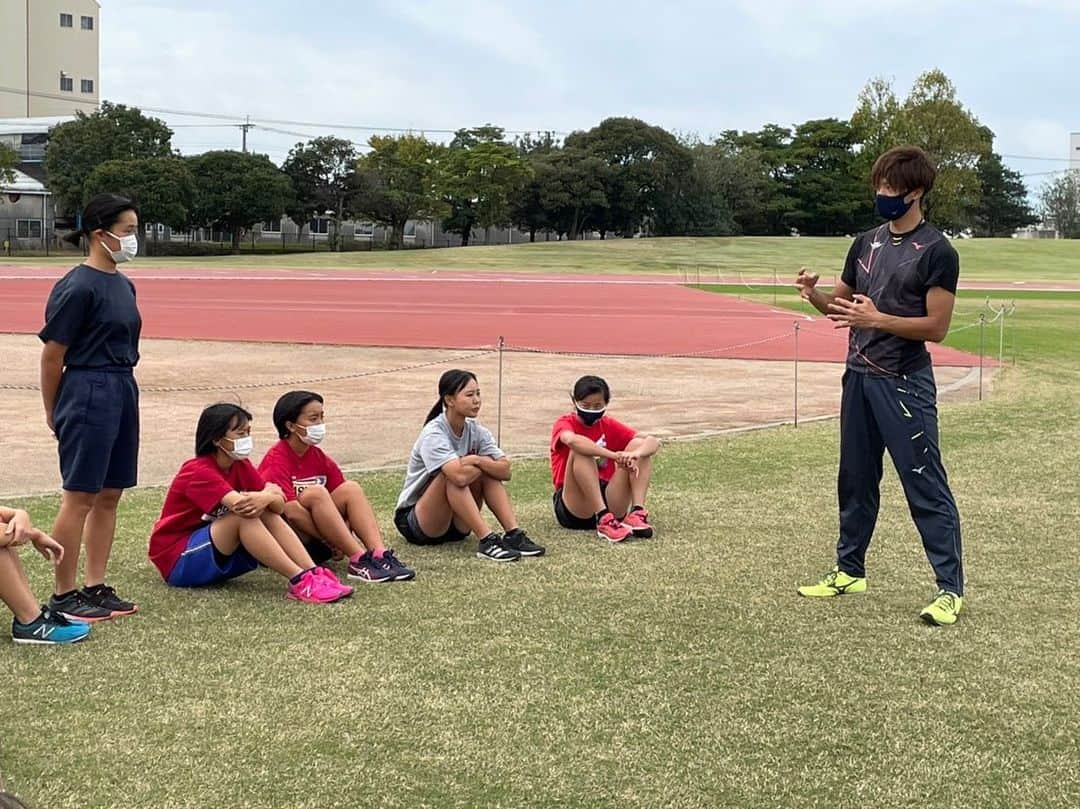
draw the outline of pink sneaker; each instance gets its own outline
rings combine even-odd
[[[335,572],[326,566],[318,566],[312,571],[321,576],[330,584],[337,587],[341,592],[343,597],[348,597],[352,595],[354,591],[353,587],[342,583],[338,578]]]
[[[630,529],[635,537],[645,538],[649,538],[653,536],[653,528],[648,521],[648,513],[644,508],[629,512],[622,520],[622,524]]]
[[[294,584],[290,584],[287,593],[287,598],[308,603],[333,603],[344,597],[339,588],[330,583],[324,576],[317,573],[316,569],[304,572],[298,582]]]
[[[632,531],[630,528],[623,524],[609,512],[601,518],[596,527],[598,536],[607,540],[612,543],[621,542],[631,535]]]

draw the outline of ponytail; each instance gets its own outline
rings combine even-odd
[[[132,200],[121,196],[105,193],[93,197],[86,205],[81,218],[81,229],[68,234],[62,239],[75,246],[79,246],[82,236],[89,238],[90,234],[97,230],[109,230],[115,225],[122,213],[131,210],[138,216],[139,208]]]
[[[438,382],[439,399],[429,412],[425,421],[425,425],[443,414],[445,397],[456,395],[466,387],[470,381],[477,381],[476,375],[469,371],[458,369],[451,369],[442,374]]]

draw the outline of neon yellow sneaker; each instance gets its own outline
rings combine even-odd
[[[920,612],[920,618],[928,624],[935,626],[943,626],[955,624],[962,607],[962,597],[953,593],[943,590],[939,590],[932,602]]]
[[[865,592],[867,586],[865,577],[852,577],[835,567],[816,584],[798,587],[798,594],[805,597],[831,597],[848,594],[855,594]]]

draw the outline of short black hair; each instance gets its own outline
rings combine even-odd
[[[133,211],[139,217],[139,209],[135,202],[125,197],[108,193],[103,193],[95,196],[88,201],[82,213],[80,229],[66,236],[65,240],[77,246],[82,236],[88,236],[96,230],[110,230],[125,211]]]
[[[296,422],[304,408],[314,400],[323,405],[324,399],[320,394],[309,391],[290,391],[279,398],[273,410],[272,420],[280,438],[287,438],[289,433],[285,423],[289,422]]]
[[[205,408],[200,415],[196,428],[195,449],[196,456],[212,455],[217,449],[216,442],[223,438],[232,429],[239,428],[253,420],[252,414],[242,407],[231,403],[216,403]]]
[[[437,418],[445,411],[445,397],[458,395],[471,381],[477,381],[476,375],[471,371],[460,369],[451,369],[441,375],[438,384],[439,398],[427,415],[425,420],[426,424]]]
[[[932,190],[937,174],[937,170],[933,162],[926,152],[915,146],[905,145],[890,149],[878,157],[872,168],[871,182],[875,192],[883,182],[888,184],[894,191],[906,194],[921,188],[926,196]]]
[[[593,375],[586,375],[577,380],[573,388],[572,394],[574,401],[580,401],[591,395],[602,393],[605,404],[610,402],[611,394],[608,384],[603,378]]]

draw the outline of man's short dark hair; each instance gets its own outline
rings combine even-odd
[[[889,150],[878,157],[873,166],[871,180],[875,190],[884,183],[899,193],[905,194],[921,188],[925,194],[929,194],[936,178],[937,170],[930,158],[922,149],[914,146],[900,146]]]

